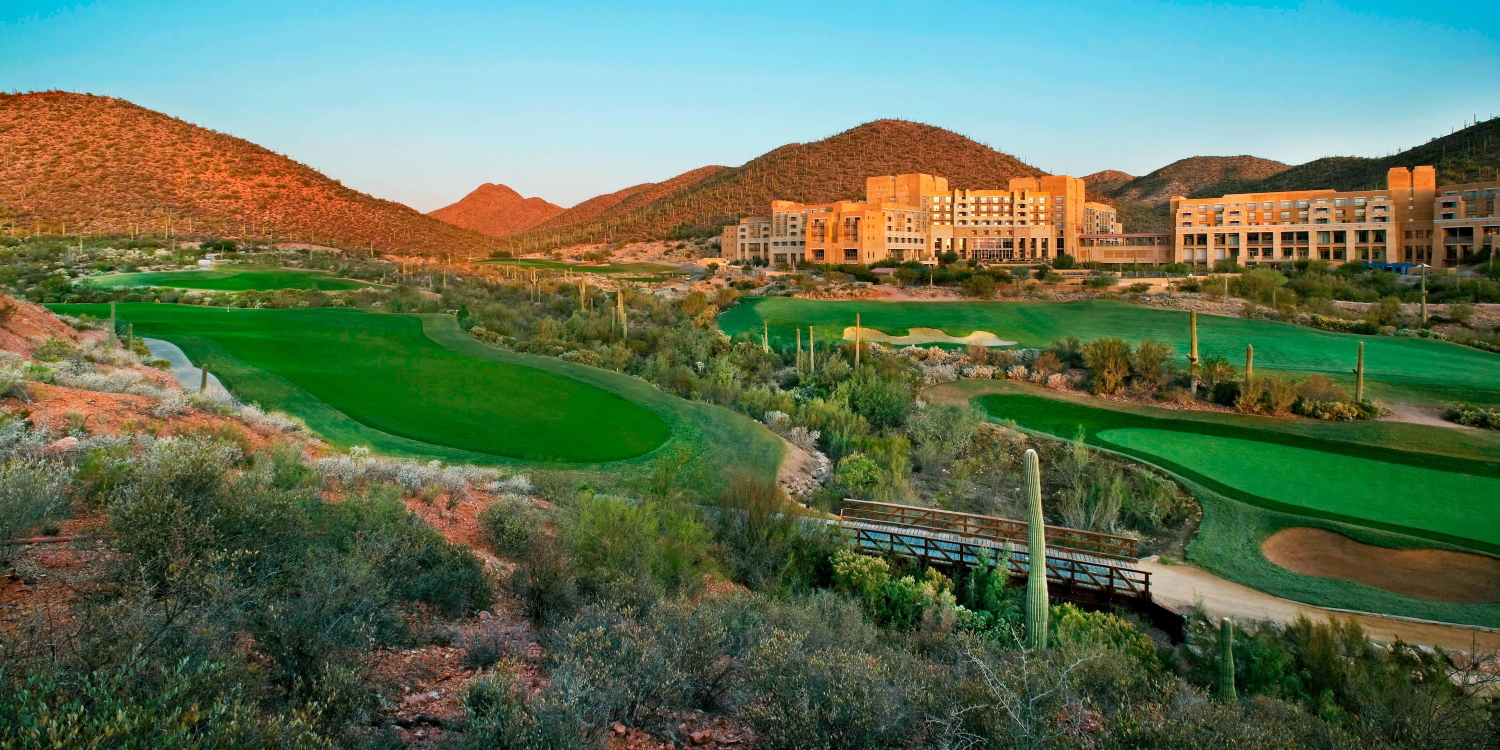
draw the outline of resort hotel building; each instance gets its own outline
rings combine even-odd
[[[733,263],[753,259],[777,266],[800,263],[863,264],[913,261],[932,265],[942,253],[986,263],[1045,263],[1065,252],[1081,263],[1132,264],[1185,263],[1208,267],[1227,260],[1246,266],[1317,259],[1336,265],[1347,262],[1424,264],[1448,268],[1500,249],[1500,213],[1496,213],[1500,181],[1438,186],[1433,166],[1390,169],[1384,189],[1337,191],[1328,189],[1234,194],[1211,198],[1170,198],[1171,232],[1125,233],[1113,206],[1087,200],[1083,179],[1064,175],[1012,178],[1004,189],[954,190],[945,177],[923,174],[868,177],[864,199],[812,204],[773,200],[766,216],[744,218],[722,229],[722,256]]]
[[[1500,181],[1438,186],[1434,167],[1420,166],[1410,169],[1399,167],[1389,170],[1385,189],[1351,191],[1315,190],[1234,194],[1213,198],[1172,197],[1170,205],[1173,222],[1173,260],[1208,266],[1227,259],[1245,265],[1315,259],[1338,265],[1346,262],[1426,264],[1435,267],[1449,267],[1471,261],[1482,250],[1500,247],[1500,215],[1495,210]]]
[[[923,174],[868,177],[865,200],[812,204],[772,200],[768,217],[748,217],[724,228],[721,238],[723,257],[734,262],[758,257],[769,264],[783,265],[801,262],[868,264],[886,261],[936,263],[938,255],[951,252],[964,259],[998,262],[1041,262],[1066,252],[1076,255],[1082,237],[1092,234],[1118,234],[1119,226],[1114,207],[1086,200],[1083,180],[1064,175],[1011,179],[1005,189],[951,190],[945,177]]]

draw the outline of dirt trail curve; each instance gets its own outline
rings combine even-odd
[[[1369,614],[1352,614],[1282,599],[1218,577],[1200,567],[1179,563],[1165,565],[1153,557],[1139,561],[1137,567],[1151,573],[1151,587],[1154,601],[1175,611],[1186,613],[1200,602],[1210,616],[1228,616],[1243,620],[1272,621],[1289,623],[1302,614],[1315,621],[1338,617],[1353,617],[1374,641],[1391,642],[1398,638],[1409,643],[1439,647],[1449,650],[1475,650],[1492,652],[1500,650],[1500,630],[1451,625]]]

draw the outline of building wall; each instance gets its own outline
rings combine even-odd
[[[1386,189],[1357,191],[1314,190],[1240,194],[1191,199],[1175,195],[1171,200],[1171,214],[1174,225],[1173,258],[1178,261],[1211,265],[1221,260],[1233,260],[1241,266],[1320,258],[1336,265],[1351,261],[1428,263],[1437,267],[1456,264],[1440,248],[1434,253],[1434,207],[1439,191],[1433,166],[1419,166],[1413,169],[1394,168],[1388,172]]]
[[[1452,265],[1500,250],[1500,205],[1500,181],[1445,185],[1438,190],[1434,200],[1432,227],[1432,243],[1437,257],[1446,265]]]
[[[721,233],[721,257],[730,262],[741,262],[754,258],[768,259],[771,236],[771,219],[763,217],[748,217],[740,219],[738,223],[725,226]]]

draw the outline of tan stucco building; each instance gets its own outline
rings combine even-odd
[[[1175,195],[1171,200],[1174,260],[1210,266],[1221,260],[1233,260],[1242,266],[1319,258],[1335,265],[1351,261],[1424,263],[1437,267],[1451,267],[1500,240],[1500,225],[1495,204],[1500,182],[1438,186],[1434,167],[1420,166],[1410,169],[1400,167],[1389,170],[1385,189],[1354,191],[1315,190],[1226,195],[1215,198],[1190,199]]]

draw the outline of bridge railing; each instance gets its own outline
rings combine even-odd
[[[843,519],[898,526],[976,538],[998,543],[1027,541],[1028,524],[1022,521],[936,509],[856,500],[845,500],[839,516]],[[1046,542],[1049,547],[1106,558],[1125,560],[1138,560],[1138,540],[1129,537],[1062,527],[1046,526]]]
[[[1124,600],[1150,600],[1150,572],[1116,564],[1104,559],[1085,560],[1048,554],[1045,559],[1045,570],[1051,594],[1060,598],[1105,603]],[[845,531],[857,546],[868,551],[917,559],[932,565],[951,567],[971,567],[1000,563],[1003,556],[987,545],[933,538],[918,530],[891,529],[887,530],[845,526]],[[1013,581],[1023,580],[1029,574],[1030,556],[1026,551],[1014,551],[1003,560]]]

